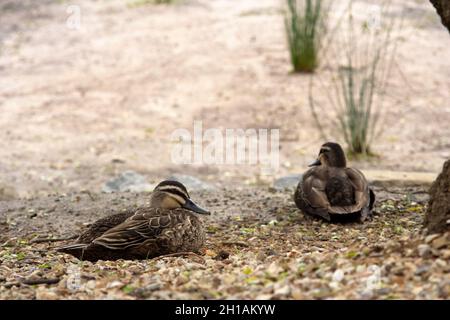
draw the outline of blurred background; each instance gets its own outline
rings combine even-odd
[[[394,0],[386,6],[377,1],[356,0],[308,7],[286,0],[181,0],[174,1],[128,0],[67,1],[62,0],[1,0],[0,9],[0,199],[85,190],[101,191],[104,183],[123,172],[133,170],[152,183],[176,173],[189,174],[214,183],[258,183],[259,166],[195,165],[176,165],[171,162],[171,133],[178,128],[192,129],[194,120],[202,120],[204,128],[280,128],[280,168],[275,177],[301,172],[316,155],[323,140],[335,140],[346,147],[352,165],[366,169],[438,173],[450,155],[450,55],[449,36],[428,0]]]

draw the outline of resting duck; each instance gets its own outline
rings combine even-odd
[[[201,221],[195,213],[204,214],[210,214],[205,210],[200,208],[192,201],[184,185],[176,181],[167,180],[158,184],[151,195],[149,207],[140,208],[134,211],[123,212],[98,220],[84,233],[78,238],[76,243],[58,248],[58,251],[70,254],[81,260],[95,261],[100,260],[135,259],[145,259],[172,253],[189,251],[193,252],[197,251],[203,246],[205,235]]]
[[[307,214],[316,215],[330,221],[332,216],[354,215],[358,215],[361,221],[364,221],[371,213],[375,199],[373,191],[369,188],[368,183],[362,172],[356,169],[346,167],[346,160],[344,152],[339,144],[331,142],[327,142],[321,146],[318,158],[310,166],[311,168],[303,176],[297,187],[294,196],[294,200],[298,208]]]

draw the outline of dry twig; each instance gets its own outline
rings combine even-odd
[[[53,238],[37,238],[30,241],[30,243],[35,243],[52,242],[56,242],[68,240],[72,240],[77,238],[78,236],[76,235],[74,235],[69,237]]]

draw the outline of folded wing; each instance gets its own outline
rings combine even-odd
[[[168,211],[161,209],[153,208],[153,209],[140,212],[136,212],[136,214],[129,218],[124,222],[109,230],[95,240],[91,243],[105,247],[112,250],[123,250],[131,247],[138,246],[148,241],[156,240],[165,228],[170,227],[177,223],[175,218]]]

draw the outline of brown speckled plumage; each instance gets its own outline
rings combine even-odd
[[[203,246],[205,239],[205,233],[201,222],[196,213],[208,213],[195,205],[190,201],[186,188],[178,183],[172,182],[159,184],[156,188],[152,198],[153,206],[125,212],[109,216],[96,221],[88,230],[79,237],[76,243],[59,248],[58,251],[70,254],[82,260],[94,261],[101,260],[134,259],[145,259],[172,253],[189,251],[196,252]],[[171,206],[176,206],[172,208],[163,208],[158,206]],[[167,201],[168,197],[172,199]]]
[[[325,143],[322,147],[317,160],[312,168],[306,171],[298,185],[294,195],[294,200],[298,208],[307,214],[316,215],[330,221],[332,216],[359,215],[360,220],[365,220],[370,214],[375,200],[375,196],[372,190],[370,190],[367,182],[362,172],[357,169],[346,167],[346,161],[344,153],[341,147],[335,143]]]

